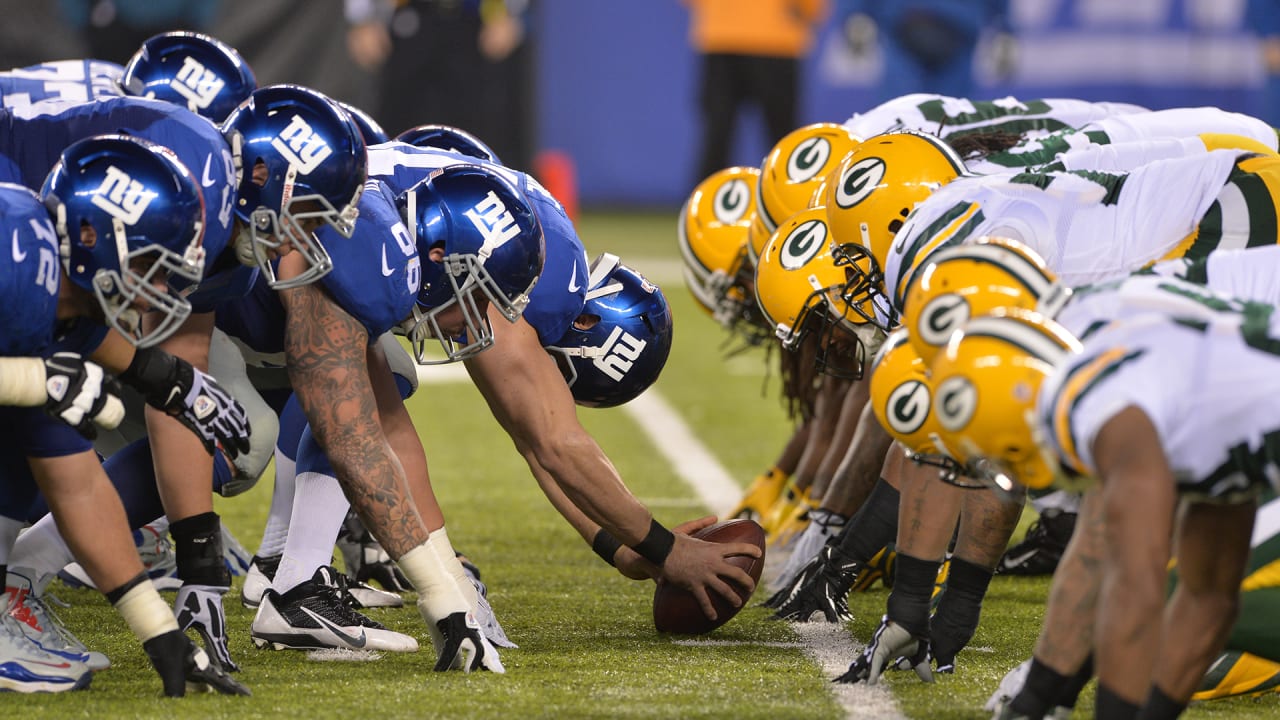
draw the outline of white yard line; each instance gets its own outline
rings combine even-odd
[[[722,516],[738,502],[742,491],[716,457],[703,445],[676,411],[653,389],[621,407],[641,428],[679,476],[692,488],[708,509]],[[850,662],[863,649],[843,626],[824,623],[798,623],[793,625],[805,653],[821,666],[825,676],[832,678],[846,671]],[[849,719],[856,720],[867,718],[904,718],[887,685],[843,684],[830,683],[829,688]]]

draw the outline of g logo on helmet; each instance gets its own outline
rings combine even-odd
[[[956,376],[945,379],[938,387],[934,408],[941,426],[949,432],[959,432],[969,425],[975,415],[977,400],[977,391],[973,384],[965,376]]]
[[[916,432],[923,426],[928,416],[931,399],[928,385],[918,380],[913,379],[902,383],[893,389],[886,400],[885,419],[894,435],[906,436]]]
[[[787,180],[793,183],[803,183],[809,181],[825,167],[832,150],[830,142],[825,137],[815,137],[804,141],[798,145],[788,158],[787,167]]]
[[[835,199],[837,205],[844,209],[851,208],[864,200],[876,189],[881,185],[886,173],[886,164],[880,157],[871,157],[860,161],[849,167],[842,177],[836,190]]]
[[[779,262],[784,269],[795,270],[804,266],[825,247],[828,232],[826,224],[820,220],[814,219],[805,222],[796,227],[784,240],[779,251]]]
[[[918,325],[914,330],[923,342],[930,346],[940,347],[946,344],[952,333],[970,318],[970,306],[964,298],[954,293],[947,293],[931,299],[925,306],[921,313]]]
[[[717,221],[725,225],[731,225],[737,223],[744,217],[749,206],[752,195],[752,189],[745,181],[739,178],[730,180],[719,187],[716,192],[713,201],[713,212]]]

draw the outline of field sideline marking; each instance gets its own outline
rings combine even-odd
[[[742,490],[715,457],[696,437],[684,420],[656,390],[651,390],[621,407],[637,423],[656,448],[711,511],[720,516],[731,510],[741,496]],[[825,677],[834,677],[843,673],[862,646],[854,640],[844,626],[825,623],[799,623],[791,625],[802,642],[804,652],[822,668]],[[875,686],[828,683],[828,687],[848,718],[859,720],[863,718],[904,718],[889,688],[883,684]]]

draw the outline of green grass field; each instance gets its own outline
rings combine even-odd
[[[496,613],[519,648],[502,652],[507,675],[433,673],[430,642],[414,606],[368,613],[391,628],[417,636],[425,651],[410,655],[387,655],[372,662],[316,662],[301,652],[256,650],[246,634],[253,615],[230,596],[226,605],[241,680],[253,690],[253,698],[202,696],[173,702],[157,699],[159,685],[138,645],[99,594],[52,585],[52,591],[71,606],[59,611],[68,626],[93,648],[107,652],[115,665],[97,676],[89,691],[55,696],[8,696],[3,701],[33,717],[142,718],[409,718],[803,718],[874,717],[842,708],[829,691],[830,675],[806,657],[791,627],[768,620],[766,610],[751,606],[701,644],[655,633],[650,616],[651,584],[628,581],[598,560],[544,500],[521,460],[470,384],[426,384],[410,402],[430,458],[434,485],[447,514],[451,540],[481,566]],[[790,430],[777,400],[777,378],[766,384],[762,356],[753,353],[726,364],[720,353],[723,332],[694,306],[679,280],[673,214],[589,215],[579,225],[590,256],[607,248],[663,285],[677,319],[673,353],[657,389],[742,485],[771,464]],[[982,704],[1005,671],[1029,655],[1043,610],[1048,581],[1000,578],[993,582],[978,635],[960,658],[960,672],[927,687],[906,672],[887,678],[903,714],[915,718],[983,718]],[[619,409],[579,413],[636,494],[668,525],[705,513],[693,493],[661,458],[637,424]],[[257,545],[271,495],[270,474],[250,493],[217,503],[225,522],[250,551]],[[1193,708],[1186,716],[1276,717],[1280,704],[1274,695],[1261,701],[1237,700]],[[851,600],[857,618],[848,628],[857,639],[868,638],[884,609],[885,591],[879,588]]]

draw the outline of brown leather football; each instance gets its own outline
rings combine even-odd
[[[693,595],[683,588],[659,582],[655,589],[653,604],[653,618],[656,629],[661,632],[681,634],[706,634],[725,624],[741,610],[717,593],[711,592],[712,601],[717,613],[717,620],[710,620],[705,616]],[[759,559],[746,556],[731,556],[728,561],[744,569],[757,584],[764,566],[765,533],[762,527],[754,521],[746,519],[731,519],[707,527],[693,534],[695,538],[711,542],[741,542],[754,544],[762,550]],[[743,608],[751,598],[749,594],[741,599]]]

